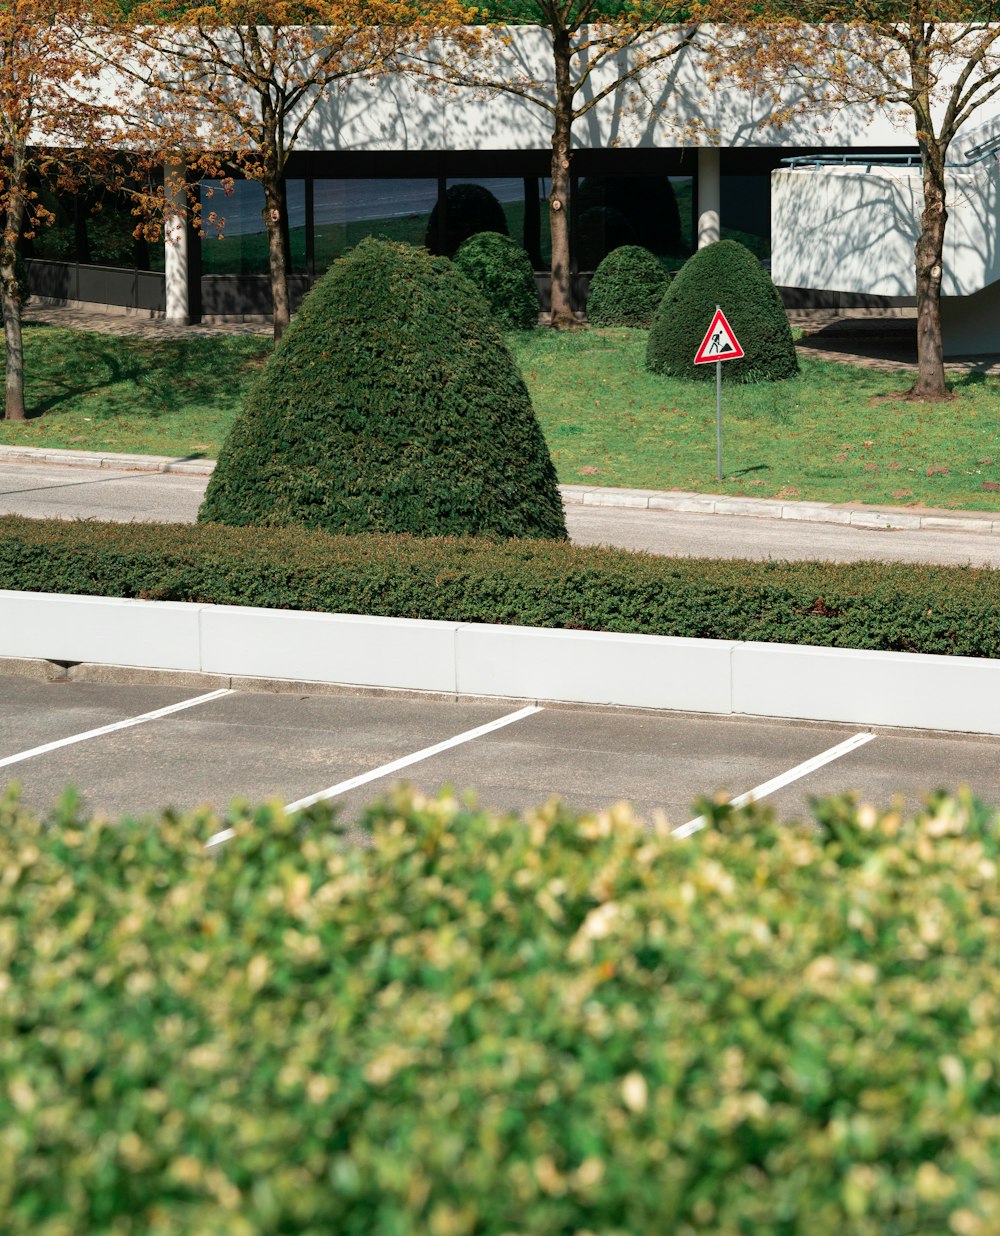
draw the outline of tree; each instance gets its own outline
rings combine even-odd
[[[918,377],[907,397],[931,402],[951,397],[945,381],[940,304],[947,209],[946,170],[949,147],[962,127],[1000,91],[1000,30],[994,6],[959,0],[797,0],[793,8],[784,0],[726,5],[726,16],[742,31],[718,63],[736,71],[744,83],[765,84],[787,97],[791,85],[802,91],[797,106],[824,109],[854,104],[905,109],[912,116],[922,165],[922,210],[915,252],[918,352]],[[775,110],[779,121],[788,111],[787,103]]]
[[[100,62],[91,50],[86,35],[97,12],[86,0],[9,0],[0,7],[0,266],[0,298],[3,316],[6,372],[5,419],[25,419],[23,349],[20,308],[23,291],[18,269],[19,244],[52,219],[38,191],[40,181],[56,190],[73,191],[82,183],[85,168],[93,173],[102,164],[110,168],[109,150],[116,109],[98,94]]]
[[[192,6],[189,0],[148,0],[129,14],[127,35],[139,48],[131,71],[144,87],[144,106],[148,115],[168,115],[175,127],[181,116],[189,134],[203,134],[202,147],[225,153],[233,165],[264,190],[263,222],[267,237],[275,339],[279,339],[290,319],[288,283],[289,266],[285,180],[289,159],[311,117],[330,92],[351,80],[385,72],[400,49],[417,45],[430,29],[453,28],[469,16],[458,0],[431,0],[420,6],[404,0],[214,0]]]
[[[436,54],[429,48],[408,62],[413,72],[431,82],[513,96],[547,113],[551,129],[550,210],[552,326],[563,329],[577,324],[571,307],[570,244],[568,213],[573,124],[613,96],[625,111],[641,97],[652,73],[691,44],[695,28],[689,20],[693,5],[664,0],[626,0],[608,5],[598,0],[518,0],[516,21],[541,27],[547,40],[548,72],[536,77],[516,56],[509,26],[493,25],[473,56],[446,43]],[[500,7],[478,10],[487,21],[511,21],[511,6],[500,1]]]

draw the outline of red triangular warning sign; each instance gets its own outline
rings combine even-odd
[[[711,324],[697,352],[693,362],[695,365],[742,358],[745,354],[723,312],[717,308]]]

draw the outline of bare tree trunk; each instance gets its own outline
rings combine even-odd
[[[917,381],[908,393],[910,400],[938,401],[950,398],[945,378],[940,304],[945,227],[947,218],[943,156],[932,148],[923,148],[923,187],[924,205],[921,221],[921,231],[915,247],[916,271],[918,369]]]
[[[283,211],[283,196],[279,176],[264,183],[265,199],[263,218],[268,239],[269,267],[273,309],[273,327],[274,343],[278,342],[290,321],[290,300],[289,296],[287,251],[284,238]]]
[[[23,348],[20,313],[20,305],[18,297],[13,252],[6,251],[0,264],[0,298],[2,306],[4,328],[6,376],[5,387],[5,419],[11,421],[25,421]]]
[[[24,368],[20,308],[21,289],[17,277],[17,245],[23,226],[24,206],[19,196],[14,192],[8,202],[0,256],[0,301],[3,316],[5,347],[5,420],[22,421],[26,419],[24,399]],[[19,174],[21,169],[15,166],[15,171]]]
[[[567,31],[556,29],[553,34],[553,46],[556,92],[556,107],[552,139],[550,213],[551,251],[551,325],[558,330],[577,326],[578,322],[572,310],[571,289],[569,215],[570,151],[573,94],[570,79],[570,39]]]

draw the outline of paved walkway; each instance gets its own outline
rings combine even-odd
[[[561,485],[560,490],[566,507],[612,508],[710,515],[740,516],[803,523],[823,523],[875,530],[947,530],[1000,535],[1000,512],[978,511],[955,511],[914,507],[901,508],[822,502],[799,502],[782,499],[748,498],[687,492],[572,485]],[[0,466],[21,463],[30,465],[85,468],[116,472],[169,473],[207,478],[215,468],[215,460],[0,445]]]
[[[188,326],[180,326],[168,323],[163,319],[136,312],[127,313],[88,307],[38,304],[29,301],[21,311],[24,324],[49,326],[136,338],[187,338],[193,334],[218,336],[233,335],[272,335],[271,321],[227,322],[211,322]]]
[[[790,313],[790,321],[804,330],[803,338],[796,344],[799,355],[814,359],[840,361],[883,372],[913,371],[917,362],[916,319],[911,315],[880,318],[872,317],[834,317],[829,320]],[[946,372],[955,375],[972,373],[1000,376],[1000,353],[992,355],[956,357],[946,360]]]
[[[1000,513],[939,512],[796,503],[653,491],[605,490],[567,485],[562,491],[569,534],[575,544],[614,546],[658,555],[769,560],[879,561],[1000,567]],[[25,450],[0,447],[0,514],[17,514],[35,518],[92,519],[112,521],[194,522],[212,469],[212,461],[45,451],[31,455]]]

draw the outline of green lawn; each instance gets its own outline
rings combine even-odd
[[[834,362],[805,361],[801,378],[778,385],[724,388],[725,481],[715,480],[715,384],[659,378],[644,371],[645,331],[583,330],[566,334],[540,330],[510,337],[563,482],[826,500],[1000,510],[1000,380],[972,376],[955,381],[956,400],[944,405],[909,404],[890,397],[910,383],[909,373],[885,374]],[[207,337],[154,341],[33,327],[26,329],[27,393],[32,419],[22,425],[0,422],[0,443],[215,457],[246,387],[271,351],[267,337]]]
[[[19,425],[0,421],[0,443],[80,449],[215,457],[239,406],[244,392],[271,352],[270,338],[253,336],[201,337],[159,341],[29,326],[24,330],[27,422]]]
[[[715,477],[715,384],[657,377],[642,368],[647,332],[621,329],[558,334],[541,330],[512,340],[562,482],[826,500],[1000,510],[1000,494],[983,484],[1000,486],[1000,380],[975,377],[956,380],[957,399],[945,405],[920,405],[885,398],[911,384],[911,373],[885,374],[836,362],[805,361],[799,380],[749,387],[724,386],[724,482]]]

